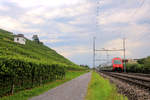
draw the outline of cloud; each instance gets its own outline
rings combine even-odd
[[[17,28],[18,25],[19,27],[19,23],[15,20],[10,17],[6,17],[8,16],[4,17],[6,16],[0,16],[0,20],[1,18],[0,23],[1,28],[7,29],[11,30]]]
[[[101,30],[104,32],[105,32],[106,35],[114,34],[118,34],[119,36],[119,33],[121,37],[122,34],[126,34],[124,36],[129,39],[135,40],[136,39],[140,38],[141,36],[145,36],[149,34],[150,30],[150,24],[143,23],[145,24],[131,23],[133,24],[129,24],[121,26],[122,25],[115,26],[111,24],[112,25],[107,25],[107,27],[105,26],[101,26]]]
[[[35,0],[25,0],[17,1],[19,0],[12,0],[14,1],[10,1],[19,5],[19,6],[27,8],[28,7],[35,7],[44,6],[48,7],[46,6],[51,7],[56,7],[61,6],[72,5],[84,2],[87,0],[81,0],[83,1],[79,0],[72,0],[74,1],[66,0],[37,0],[39,1]]]
[[[35,32],[40,30],[37,29],[29,28],[27,24],[24,24],[19,21],[16,19],[12,18],[8,16],[0,16],[0,26],[3,30],[4,29],[11,31],[15,31],[26,32]]]
[[[89,49],[89,47],[82,45],[78,46],[67,46],[55,47],[54,49],[59,53],[68,58],[70,58],[76,55],[87,54],[91,53],[91,49]]]
[[[77,32],[73,35],[78,34],[78,32],[84,30],[82,28],[71,25],[63,23],[58,23],[57,26],[58,24],[58,29],[62,32],[65,34],[63,35],[68,34],[69,36],[70,33],[75,32]]]
[[[139,8],[139,7],[124,9],[116,8],[105,10],[105,12],[101,13],[99,17],[98,18],[99,24],[101,25],[105,25],[117,23],[134,23],[142,19],[146,18],[150,18],[150,14],[148,14],[146,13],[150,11],[150,7],[149,4],[147,4],[145,5],[144,6]]]
[[[0,11],[7,11],[11,9],[7,6],[4,6],[0,4]]]
[[[102,6],[108,5],[113,3],[113,0],[102,0],[96,3],[99,5],[103,5]]]
[[[91,13],[89,12],[86,17],[85,15],[75,18],[75,19],[68,22],[69,24],[74,25],[86,25],[84,26],[88,25],[93,24],[93,19],[95,19],[95,16],[93,14],[89,15]]]
[[[22,16],[21,17],[22,22],[26,23],[37,24],[41,24],[45,23],[45,20],[39,17],[33,16],[24,15]]]
[[[43,39],[39,40],[41,41],[48,44],[49,43],[57,43],[60,42],[58,43],[62,42],[66,41],[66,40],[55,38],[49,38],[47,39]]]
[[[89,10],[87,9],[92,8],[90,7],[94,5],[91,3],[77,3],[79,4],[71,5],[73,6],[69,5],[64,7],[59,7],[61,6],[52,8],[50,6],[48,7],[43,6],[45,7],[40,6],[42,7],[35,7],[35,9],[30,10],[26,12],[27,17],[28,16],[35,17],[42,17],[48,19],[53,19],[65,17],[65,18],[77,16],[82,15],[89,12]]]
[[[140,41],[136,41],[135,43],[135,41],[126,39],[125,43],[126,42],[125,48],[126,46],[126,57],[129,58],[135,56],[135,54],[134,53],[144,45],[144,43]],[[123,39],[117,38],[119,39],[115,39],[105,43],[104,46],[105,49],[123,49]],[[115,51],[114,52],[110,52],[108,53],[116,56],[123,57],[123,51]]]

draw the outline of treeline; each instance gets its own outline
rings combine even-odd
[[[31,62],[28,62],[20,60],[14,59],[10,59],[0,58],[0,96],[3,96],[9,94],[13,94],[13,93],[21,90],[28,89],[32,88],[57,79],[63,79],[65,77],[66,67],[58,64],[51,64],[53,65],[45,64],[39,64]]]
[[[80,67],[88,69],[89,69],[91,68],[87,65],[80,65]]]
[[[127,65],[127,72],[131,72],[144,73],[150,74],[150,55],[149,57],[140,59],[136,62],[138,63],[134,63],[130,64],[132,63],[127,63],[126,67]]]

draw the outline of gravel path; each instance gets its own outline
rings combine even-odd
[[[87,73],[70,81],[63,84],[53,89],[52,89],[45,93],[39,96],[34,97],[29,100],[84,100],[85,94],[86,96],[86,92],[88,85],[88,84],[91,78],[91,72],[90,72],[88,73]]]

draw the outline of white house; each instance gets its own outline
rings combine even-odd
[[[23,34],[17,34],[19,35],[15,35],[14,38],[14,42],[22,44],[24,44],[25,46],[26,40]]]

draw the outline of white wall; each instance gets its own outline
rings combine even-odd
[[[14,42],[22,44],[25,44],[26,42],[26,40],[22,37],[15,37],[14,40]]]

